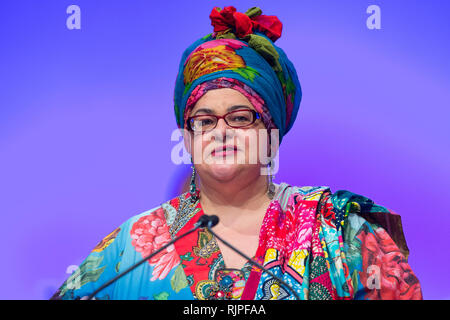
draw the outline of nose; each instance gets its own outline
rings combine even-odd
[[[227,137],[231,137],[234,136],[234,128],[228,126],[224,119],[218,119],[218,120],[217,124],[214,130],[214,136],[221,136],[219,137],[223,140],[221,141],[226,141]]]
[[[232,128],[230,127],[229,127],[225,121],[225,119],[221,118],[220,120],[219,118],[216,126],[216,129],[223,130],[227,129],[228,128]]]

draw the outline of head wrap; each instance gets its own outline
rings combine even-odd
[[[234,7],[230,6],[223,9],[215,7],[210,14],[211,23],[214,27],[214,32],[199,39],[192,44],[184,51],[180,64],[175,86],[174,103],[175,113],[178,127],[183,128],[190,108],[206,91],[217,88],[230,87],[238,90],[245,95],[260,113],[266,126],[273,124],[279,131],[280,143],[282,138],[291,128],[296,118],[300,103],[302,94],[300,85],[295,68],[282,49],[273,44],[281,36],[282,24],[276,16],[270,16],[262,15],[260,9],[256,7],[251,8],[245,13],[236,12]]]

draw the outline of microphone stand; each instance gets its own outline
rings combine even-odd
[[[122,272],[101,286],[88,296],[87,300],[91,300],[101,291],[116,281],[136,268],[162,251],[179,240],[201,228],[206,228],[214,236],[234,251],[249,261],[253,265],[266,272],[291,291],[296,298],[296,299],[300,300],[300,298],[290,285],[277,276],[260,264],[258,262],[254,261],[246,255],[223,239],[210,229],[219,223],[219,219],[217,216],[213,215],[210,216],[204,215],[200,217],[197,223],[195,223],[193,228],[180,236],[175,238],[157,250],[153,252],[143,259]]]
[[[190,234],[194,232],[198,229],[206,226],[205,223],[207,223],[208,217],[203,219],[199,219],[199,221],[194,225],[195,227],[180,236],[175,238],[157,250],[153,252],[143,259],[137,263],[131,266],[127,269],[101,286],[88,296],[87,300],[91,300],[94,296],[107,287],[113,283],[139,266],[146,261],[150,259],[165,249],[179,240]]]
[[[214,232],[211,229],[209,225],[207,225],[207,230],[223,243],[238,254],[246,259],[253,265],[257,267],[267,273],[291,291],[298,301],[300,298],[293,288],[288,284],[263,266],[249,257],[229,243],[220,237]]]

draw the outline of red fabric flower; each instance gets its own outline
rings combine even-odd
[[[243,13],[237,12],[233,6],[228,6],[221,10],[221,9],[217,7],[213,9],[210,15],[211,23],[214,28],[214,33],[226,31],[226,30],[232,28],[237,38],[242,38],[249,34],[251,34],[257,30],[263,33],[274,42],[281,37],[282,29],[282,22],[275,16],[261,15],[250,17]]]
[[[374,234],[363,231],[358,237],[362,242],[361,249],[363,264],[363,270],[360,274],[360,279],[367,292],[366,298],[371,300],[376,299],[388,300],[401,299],[401,300],[422,299],[422,295],[420,285],[416,277],[402,254],[397,246],[384,229],[378,227]]]
[[[160,208],[148,215],[143,216],[134,223],[130,232],[132,240],[131,244],[134,246],[136,251],[141,253],[143,258],[162,247],[170,241],[171,241],[171,236],[169,232],[169,228],[166,222],[163,209]],[[180,261],[173,245],[172,245],[159,253],[148,261],[149,264],[154,267],[152,274],[151,282],[157,279],[164,279],[173,268],[178,265]]]

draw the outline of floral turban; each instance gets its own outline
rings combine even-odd
[[[230,6],[222,9],[216,7],[212,10],[210,17],[214,32],[197,40],[184,51],[180,64],[175,86],[174,101],[175,113],[178,127],[183,129],[189,112],[189,108],[208,90],[225,87],[236,89],[245,95],[261,114],[266,127],[273,125],[279,130],[280,143],[282,138],[291,128],[296,118],[300,103],[302,94],[300,85],[295,68],[282,49],[273,44],[281,36],[282,24],[276,16],[262,15],[260,9],[256,7],[250,9],[245,13],[236,12],[234,7]]]

